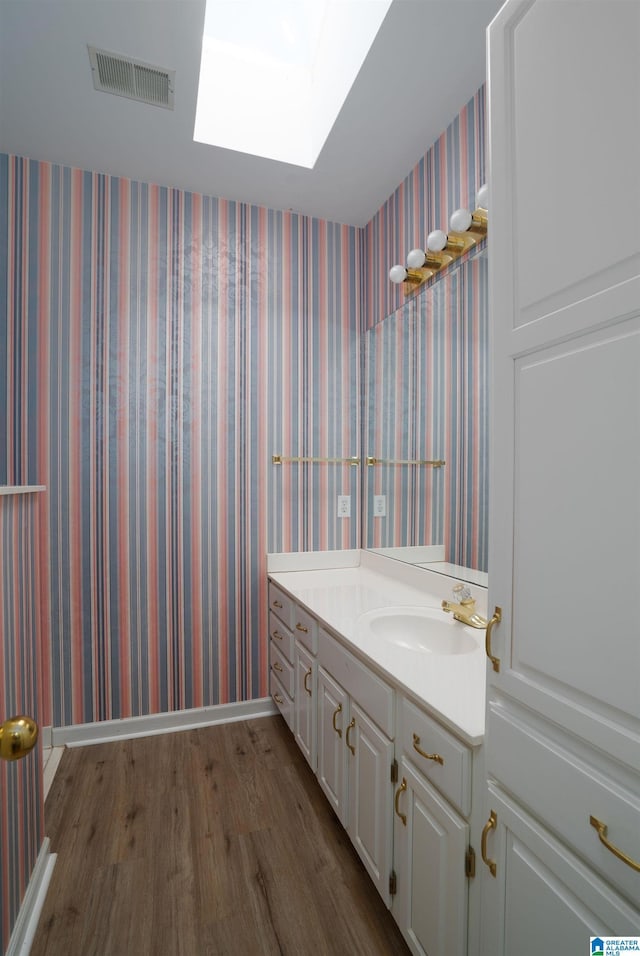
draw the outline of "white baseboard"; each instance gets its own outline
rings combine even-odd
[[[5,956],[29,956],[38,923],[46,897],[49,884],[57,856],[49,852],[50,838],[45,837],[36,861],[9,943]]]
[[[85,746],[94,744],[181,731],[195,728],[277,714],[278,711],[271,697],[244,702],[217,705],[165,713],[52,728],[52,746]]]
[[[52,746],[52,726],[44,726],[40,728],[40,736],[43,750],[50,749]]]

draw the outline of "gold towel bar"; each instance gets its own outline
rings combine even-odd
[[[279,455],[272,455],[272,464],[279,465],[286,463],[344,463],[357,467],[360,463],[360,459],[357,457],[342,458],[302,457],[286,457]]]
[[[379,464],[392,465],[426,465],[438,468],[445,466],[445,460],[420,460],[398,459],[386,460],[369,456],[366,459],[367,466],[371,466]]]

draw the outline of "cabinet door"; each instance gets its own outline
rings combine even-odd
[[[390,906],[389,879],[392,868],[392,809],[393,787],[391,780],[391,768],[394,750],[393,743],[374,725],[363,711],[352,700],[350,714],[350,720],[345,729],[345,742],[348,749],[349,777],[348,783],[349,797],[348,833],[355,847],[381,896]]]
[[[489,805],[495,816],[495,827],[488,828],[485,843],[486,857],[495,867],[495,876],[488,875],[483,894],[482,921],[482,952],[498,956],[538,956],[542,953],[561,953],[570,956],[583,956],[588,950],[590,936],[630,936],[640,933],[640,912],[620,897],[515,802],[496,787],[489,785]],[[488,873],[486,865],[477,863]]]
[[[621,2],[546,2],[542,0],[508,0],[489,28],[490,253],[489,276],[493,371],[491,400],[490,605],[502,607],[502,621],[493,631],[493,654],[500,659],[500,673],[489,670],[492,694],[508,695],[630,766],[640,767],[640,651],[636,622],[630,612],[640,578],[640,272],[640,123],[640,4]],[[591,188],[606,178],[606,201],[592,201]],[[640,858],[640,828],[630,854]],[[514,778],[528,769],[513,762]]]
[[[469,826],[404,757],[400,761],[399,782],[396,786],[396,804],[394,818],[394,857],[397,881],[397,894],[393,902],[394,916],[412,952],[418,956],[464,956],[467,949],[467,911],[468,887],[465,872],[465,856],[469,839]]]
[[[318,763],[317,776],[321,787],[344,828],[348,826],[347,801],[347,750],[344,733],[349,721],[348,697],[344,691],[323,668],[318,668]]]
[[[502,620],[493,630],[491,649],[500,669],[489,668],[486,750],[487,771],[511,793],[531,793],[550,768],[525,760],[525,739],[542,721],[571,733],[580,759],[602,777],[606,758],[618,763],[632,793],[640,788],[640,650],[635,619],[635,598],[640,572],[640,255],[640,125],[640,4],[620,2],[546,2],[542,0],[509,0],[489,27],[490,287],[492,390],[490,537],[490,608],[502,606]],[[600,852],[607,855],[589,821],[591,813],[607,824],[611,839],[630,857],[640,862],[640,825],[631,826],[612,804],[581,809],[582,826]],[[531,908],[539,927],[553,925],[562,941],[579,931],[569,904],[555,898],[551,876]],[[609,879],[637,900],[637,873],[611,853]],[[513,725],[509,759],[499,759],[499,722]],[[606,201],[591,201],[590,190],[606,178]],[[550,829],[561,815],[546,817],[540,802],[530,808]],[[533,952],[531,940],[505,946],[508,953]],[[572,790],[565,785],[559,797],[566,810]],[[524,719],[516,723],[516,701],[523,707]],[[483,952],[497,951],[485,940]]]
[[[295,739],[309,764],[315,773],[317,763],[316,729],[317,713],[316,703],[317,691],[317,664],[312,655],[296,640],[295,649],[295,697],[294,701],[295,721]]]

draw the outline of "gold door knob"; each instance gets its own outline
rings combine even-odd
[[[35,721],[29,716],[17,715],[6,720],[0,727],[0,758],[11,761],[21,759],[32,750],[38,740],[38,727]]]

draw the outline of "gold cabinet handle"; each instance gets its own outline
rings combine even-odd
[[[278,640],[282,641],[283,640],[283,636],[276,630],[274,630],[272,636]]]
[[[312,692],[310,688],[307,683],[307,678],[311,677],[312,671],[311,667],[305,672],[304,679],[304,689],[309,696],[312,696]]]
[[[500,669],[500,659],[494,656],[491,649],[491,636],[494,625],[501,622],[502,616],[502,611],[500,607],[496,606],[494,611],[494,615],[488,623],[486,629],[485,647],[487,657],[491,660],[494,671],[499,673]]]
[[[631,858],[607,839],[608,826],[593,816],[590,816],[589,821],[592,826],[597,830],[598,836],[603,845],[615,856],[634,870],[640,873],[640,863]]]
[[[307,627],[300,623],[296,623],[296,629],[304,633],[308,633],[308,629]]]
[[[354,728],[356,723],[355,718],[352,718],[346,730],[345,738],[347,747],[348,747],[353,755],[355,755],[355,746],[351,745],[349,741],[349,733],[352,728]]]
[[[338,715],[342,712],[342,704],[340,703],[337,707],[332,716],[332,723],[334,731],[336,732],[339,738],[342,738],[342,730],[336,726],[336,719]]]
[[[483,828],[481,840],[481,853],[482,859],[489,869],[492,876],[496,878],[497,866],[495,861],[488,858],[487,855],[487,838],[490,831],[497,828],[497,815],[495,811],[491,810],[489,819]]]
[[[444,766],[444,760],[442,756],[436,753],[430,754],[421,749],[420,744],[420,738],[417,734],[413,733],[413,748],[423,757],[427,759],[432,760]]]
[[[278,704],[282,705],[284,702],[282,696],[277,693],[274,694],[274,699]]]
[[[403,826],[407,825],[406,821],[407,819],[406,814],[402,813],[399,809],[399,799],[402,793],[407,790],[407,783],[405,778],[403,777],[399,787],[395,795],[395,799],[394,803],[396,815],[401,819]]]
[[[283,672],[283,668],[281,664],[277,661],[276,660],[273,664],[274,669],[279,672]]]
[[[277,600],[274,600],[273,602],[273,606],[278,609],[282,609],[283,607],[282,603]]]

